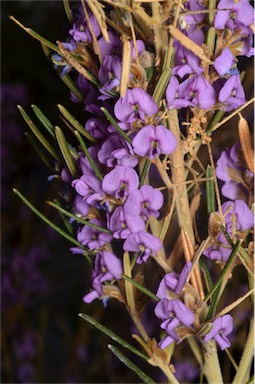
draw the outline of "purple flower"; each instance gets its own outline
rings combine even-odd
[[[86,18],[81,16],[75,24],[73,24],[73,28],[69,31],[69,34],[73,37],[74,41],[79,42],[93,43],[91,42],[93,41],[92,37]],[[90,15],[89,17],[92,28],[96,37],[100,35],[101,31],[99,26],[94,15]]]
[[[227,314],[214,320],[213,325],[213,327],[209,333],[205,336],[204,341],[207,342],[212,339],[213,339],[218,343],[221,350],[223,350],[230,347],[230,342],[226,336],[227,336],[232,332],[233,328],[233,320],[232,316]]]
[[[97,99],[99,95],[98,91],[83,75],[79,74],[76,83],[76,85],[80,91],[84,98],[83,101],[85,108],[85,110],[91,113],[95,113],[99,115],[103,115],[103,114],[98,105],[98,103]],[[74,103],[79,103],[80,101],[72,92],[71,95],[71,101],[76,102]]]
[[[137,157],[134,156],[133,149],[130,144],[125,141],[118,133],[114,133],[109,136],[104,142],[101,147],[101,148],[98,152],[98,159],[101,163],[106,165],[109,167],[113,167],[116,165],[127,167],[134,167],[137,165],[138,161]]]
[[[116,103],[114,109],[115,116],[122,122],[131,123],[135,122],[138,118],[145,122],[146,117],[150,117],[158,112],[158,107],[156,103],[153,99],[148,93],[143,90],[139,88],[135,88],[130,90],[127,90],[125,96],[120,98]]]
[[[76,211],[84,217],[88,215],[89,209],[89,205],[81,195],[77,195],[75,198],[74,203],[74,207]]]
[[[253,227],[254,220],[254,216],[252,212],[244,201],[240,200],[236,200],[235,202],[229,201],[222,205],[222,211],[225,216],[225,226],[228,233],[230,237],[234,238],[234,240],[240,238],[239,233],[247,230]],[[217,237],[217,243],[212,245],[204,251],[204,255],[212,260],[216,259],[225,262],[227,261],[232,251],[232,249],[228,242],[223,233],[220,233]]]
[[[156,237],[149,233],[142,231],[138,232],[130,235],[125,241],[123,245],[123,249],[126,251],[138,252],[138,257],[136,263],[141,264],[147,261],[150,255],[153,255],[162,248],[162,244],[160,240]]]
[[[132,233],[138,232],[139,231],[143,231],[145,228],[145,223],[143,219],[139,216],[132,216],[125,213],[123,207],[117,207],[112,214],[109,220],[109,228],[113,233],[113,237],[116,238],[126,239]]]
[[[126,201],[124,207],[124,211],[129,215],[133,216],[137,216],[141,215],[147,219],[151,215],[155,217],[159,216],[158,210],[162,207],[164,199],[162,192],[156,189],[149,185],[143,185],[138,191],[138,189],[131,192]]]
[[[210,83],[201,76],[194,75],[179,84],[177,79],[172,75],[169,84],[166,91],[166,95],[167,103],[169,108],[181,108],[189,106],[198,106],[203,109],[210,109],[215,104],[216,98],[216,94],[214,89]]]
[[[214,66],[216,70],[220,76],[223,76],[231,70],[236,63],[236,59],[235,58],[229,49],[230,48],[225,48],[220,55],[216,58],[214,62]]]
[[[158,288],[156,295],[161,299],[165,298],[169,298],[168,294],[169,290],[173,291],[177,294],[181,292],[184,287],[185,284],[189,273],[192,267],[192,263],[190,262],[186,263],[180,275],[174,272],[171,272],[165,275],[161,281]]]
[[[134,190],[138,188],[139,184],[139,178],[135,170],[131,168],[127,168],[122,166],[117,166],[105,176],[102,182],[102,187],[103,191],[111,195],[116,197],[117,199],[121,199],[126,197]]]
[[[201,60],[192,52],[186,48],[182,46],[180,42],[174,41],[174,46],[176,54],[175,55],[175,65],[172,71],[172,75],[177,75],[182,78],[188,74],[195,74],[200,75],[204,72],[204,68],[200,66]],[[197,44],[201,46],[204,42],[204,34],[201,29],[195,29],[192,27],[187,30],[187,36],[193,41]]]
[[[104,245],[112,240],[112,235],[107,233],[102,232],[98,229],[91,227],[87,225],[84,225],[83,227],[78,230],[77,237],[78,241],[83,245],[87,246],[90,250],[99,249]],[[104,228],[106,227],[104,221],[103,221],[96,219],[91,219],[90,222],[91,223]]]
[[[254,9],[251,5],[248,0],[240,0],[237,2],[234,0],[220,0],[217,7],[220,10],[216,14],[214,21],[214,27],[221,30],[225,28],[229,28],[232,32],[235,29],[241,28],[248,27],[253,24],[254,20]],[[250,29],[246,28],[245,31],[247,33],[252,33]]]
[[[86,203],[95,205],[102,200],[105,196],[105,195],[101,187],[101,182],[94,176],[87,174],[88,175],[83,175],[78,179],[73,180],[72,185],[73,188],[75,188],[76,192],[83,197],[86,202]]]
[[[104,122],[98,119],[93,117],[93,118],[88,119],[85,124],[85,128],[91,135],[93,137],[96,139],[103,139],[108,135],[107,126]]]
[[[54,68],[60,70],[61,68],[60,75],[61,77],[68,73],[71,69],[72,68],[70,64],[66,63],[64,58],[60,55],[56,53],[53,53],[51,57],[52,61],[54,64]],[[62,42],[63,47],[70,52],[72,52],[76,50],[76,45],[75,41],[72,40],[71,42]]]
[[[115,56],[111,56],[107,55],[104,59],[101,67],[100,68],[98,76],[100,81],[103,86],[100,90],[100,92],[104,95],[99,97],[99,100],[105,100],[106,98],[110,98],[112,97],[109,93],[112,89],[118,87],[120,83],[120,82],[122,67],[121,61],[119,57]]]
[[[135,153],[142,157],[148,156],[151,160],[155,157],[161,154],[169,154],[173,153],[176,148],[177,142],[175,137],[164,125],[159,125],[155,127],[153,125],[149,125],[142,128],[136,135],[132,143]]]
[[[221,89],[219,93],[218,99],[223,105],[225,110],[228,111],[235,109],[242,105],[246,102],[245,98],[245,94],[240,79],[240,75],[233,75],[227,80]]]
[[[242,155],[240,143],[238,141],[234,146],[223,151],[220,157],[217,162],[216,173],[218,179],[223,181],[224,184],[221,190],[222,195],[232,200],[241,199],[247,201],[249,194],[249,192],[253,190],[253,182],[254,176],[252,172],[248,169],[246,165]]]
[[[175,300],[170,300],[166,298],[162,298],[156,306],[154,311],[156,316],[162,320],[160,327],[166,331],[167,335],[159,344],[160,348],[164,349],[170,344],[174,341],[178,342],[179,338],[175,330],[175,328],[181,325],[190,326],[193,324],[195,317],[193,313],[179,300],[173,299]]]
[[[104,251],[97,254],[95,258],[94,268],[92,271],[92,283],[93,289],[83,298],[84,302],[89,303],[103,295],[103,282],[107,281],[111,281],[114,279],[120,279],[123,272],[123,268],[122,267],[121,262],[114,254]]]
[[[121,52],[121,42],[118,36],[113,33],[114,32],[108,31],[109,42],[106,42],[105,38],[103,37],[101,37],[98,41],[99,48],[101,55],[102,59],[109,55],[113,55],[120,56]]]

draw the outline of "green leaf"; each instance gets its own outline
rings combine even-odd
[[[69,2],[69,0],[63,0],[63,3],[65,11],[67,17],[69,22],[72,23],[73,23],[73,17]]]
[[[236,257],[238,252],[241,245],[241,241],[239,239],[235,245],[226,264],[225,265],[217,281],[211,290],[206,296],[204,299],[204,303],[206,303],[209,299],[211,297],[221,284],[223,280],[226,273],[234,261]]]
[[[92,253],[89,249],[85,247],[71,236],[53,223],[45,216],[32,205],[18,190],[14,188],[13,191],[35,214],[53,229],[57,232],[62,236],[72,243],[85,251],[84,255],[90,264],[92,264],[92,263],[87,253]]]
[[[116,129],[125,140],[130,144],[132,144],[132,141],[128,135],[122,130],[114,119],[111,115],[106,108],[103,107],[99,109],[101,109],[105,115],[107,119]]]
[[[38,119],[46,129],[49,134],[55,139],[55,133],[54,127],[53,125],[40,109],[35,105],[31,105],[33,111]]]
[[[207,211],[209,215],[211,212],[215,212],[216,209],[215,204],[215,191],[214,180],[207,180],[206,183],[206,189],[207,207]],[[210,179],[213,177],[213,173],[212,169],[210,165],[208,165],[206,169],[206,178]]]
[[[84,97],[68,74],[66,74],[62,76],[58,73],[61,79],[69,89],[77,98],[80,102],[82,102]]]
[[[110,344],[109,343],[108,347],[115,356],[122,362],[140,378],[144,383],[149,384],[156,384],[155,382],[142,371],[121,352],[114,346]]]
[[[95,143],[96,141],[85,129],[70,113],[65,107],[59,104],[58,103],[58,108],[61,113],[71,125],[91,142]]]
[[[51,155],[60,163],[62,163],[62,159],[61,158],[55,149],[51,146],[47,140],[42,134],[37,127],[30,118],[23,108],[19,105],[17,106],[23,118],[29,127],[37,138]]]
[[[52,169],[52,165],[50,161],[43,151],[41,149],[39,145],[37,139],[36,141],[33,134],[29,132],[25,132],[25,134],[28,139],[30,143],[33,147],[36,152],[46,166],[50,169]]]
[[[102,181],[103,179],[103,177],[98,169],[89,152],[86,146],[86,145],[78,131],[75,131],[75,135],[78,139],[82,149],[90,164],[99,180]]]
[[[210,121],[206,130],[206,133],[207,135],[211,133],[213,130],[214,125],[215,125],[220,121],[221,121],[225,114],[225,111],[220,111],[220,110],[216,112]]]
[[[30,28],[25,27],[25,26],[12,16],[9,16],[9,18],[13,21],[21,28],[30,35],[37,40],[42,44],[53,50],[59,54],[60,54],[60,51],[58,47],[54,44],[49,41],[43,37],[41,36]]]
[[[55,129],[56,137],[63,156],[66,164],[71,174],[74,178],[77,177],[77,169],[76,164],[70,151],[70,149],[68,143],[67,143],[64,135],[60,127],[56,126]]]
[[[74,220],[78,222],[96,229],[102,232],[109,234],[111,234],[111,230],[110,232],[108,229],[100,227],[94,224],[71,213],[62,208],[59,204],[55,204],[57,203],[51,201],[47,201],[47,204],[56,209],[61,213],[64,214],[64,215],[74,219]]]
[[[144,183],[146,176],[150,167],[151,162],[150,161],[149,159],[146,159],[144,165],[144,166],[141,173],[140,179],[140,183],[139,187],[141,187]]]
[[[144,354],[131,345],[123,339],[110,330],[106,327],[96,321],[96,320],[89,316],[83,313],[80,313],[79,316],[86,321],[92,325],[108,336],[113,340],[117,342],[122,346],[138,356],[146,360],[150,359],[149,358],[149,357]]]
[[[168,84],[169,84],[169,80],[171,75],[171,69],[167,68],[162,72],[162,73],[158,81],[153,93],[153,96],[152,96],[156,103],[159,104],[165,91]]]
[[[62,209],[61,205],[59,201],[55,199],[53,204],[54,204],[55,207],[60,211],[60,215],[63,222],[66,228],[71,235],[73,234],[73,230],[72,226],[69,221],[68,218],[68,216],[63,214],[61,211]],[[48,203],[52,203],[51,202],[47,202],[48,204],[52,206],[52,205]]]
[[[124,274],[120,275],[126,280],[130,282],[132,284],[138,289],[151,298],[156,301],[160,301],[160,299],[153,293],[146,288],[141,285]]]

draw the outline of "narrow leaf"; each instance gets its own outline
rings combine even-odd
[[[153,98],[158,105],[161,100],[163,95],[169,82],[169,81],[171,74],[171,70],[168,68],[162,72],[162,73],[158,81],[153,93]]]
[[[54,128],[53,124],[49,121],[49,120],[39,108],[35,105],[31,105],[33,111],[38,119],[46,129],[49,134],[55,139]]]
[[[156,301],[160,301],[160,299],[154,294],[146,288],[141,285],[124,274],[120,275],[126,280],[130,282],[132,284],[138,289],[151,298]]]
[[[57,203],[51,201],[47,201],[47,204],[56,209],[61,213],[64,215],[74,219],[76,221],[82,224],[89,226],[98,230],[101,232],[108,233],[106,234],[111,234],[111,230],[110,232],[108,229],[100,227],[94,224],[71,213],[62,208],[59,204],[55,204]]]
[[[139,187],[140,187],[144,184],[145,180],[147,174],[151,164],[149,159],[146,159],[144,165],[143,169],[142,170],[140,178],[140,182]]]
[[[53,223],[45,216],[32,205],[18,190],[14,188],[13,191],[35,214],[53,229],[69,241],[80,248],[84,249],[84,251],[87,251],[86,253],[84,252],[84,255],[90,264],[91,264],[91,262],[90,257],[89,259],[87,252],[91,252],[88,248],[85,247],[71,236]]]
[[[41,36],[30,28],[28,28],[26,27],[15,18],[13,16],[9,16],[9,18],[13,21],[21,28],[30,35],[37,40],[41,42],[41,44],[42,44],[48,47],[58,53],[60,53],[60,51],[57,46]]]
[[[68,218],[68,216],[63,214],[59,209],[60,213],[60,215],[63,222],[66,228],[71,235],[73,234],[73,230],[72,226],[69,221]],[[55,199],[54,201],[54,205],[55,205],[61,209],[62,208],[61,205],[59,201]],[[50,202],[45,201],[48,203]],[[50,203],[49,205],[51,205]]]
[[[68,74],[63,75],[65,76],[60,76],[61,79],[69,89],[77,98],[80,102],[82,102],[84,97]]]
[[[236,257],[240,246],[241,245],[241,241],[239,240],[235,245],[226,264],[225,265],[217,281],[212,289],[206,296],[204,300],[204,303],[206,303],[213,294],[215,292],[222,282],[227,271],[232,264]]]
[[[50,161],[43,151],[41,149],[39,145],[38,146],[38,141],[36,141],[33,135],[29,132],[25,132],[25,134],[31,144],[38,155],[46,166],[50,169],[52,169],[52,163],[51,165]]]
[[[125,281],[125,290],[127,303],[131,314],[136,312],[135,300],[134,295],[134,288],[132,284],[126,280]],[[130,261],[129,253],[128,252],[124,252],[123,257],[123,262],[124,272],[128,277],[132,279],[132,275]]]
[[[59,104],[58,103],[58,108],[61,113],[71,125],[91,142],[95,143],[96,140],[88,133],[85,129],[70,113],[65,107]]]
[[[75,131],[75,135],[78,139],[80,143],[81,147],[84,152],[84,153],[93,169],[96,175],[101,182],[103,178],[103,177],[98,169],[89,152],[86,146],[86,145],[78,131]]]
[[[76,164],[70,151],[69,146],[60,127],[56,126],[55,129],[56,137],[63,156],[66,164],[72,176],[75,177],[77,176],[77,171]]]
[[[145,355],[127,342],[106,327],[96,321],[96,320],[89,316],[83,313],[80,313],[79,316],[86,321],[92,325],[108,336],[113,340],[117,342],[122,346],[138,356],[148,361],[149,357]]]
[[[62,159],[61,158],[56,151],[49,143],[41,133],[39,130],[27,114],[23,108],[19,105],[17,106],[23,118],[29,127],[37,138],[51,155],[59,162],[62,163]]]
[[[111,115],[106,108],[102,107],[101,109],[105,115],[107,119],[116,129],[125,140],[130,144],[132,144],[132,141],[128,135],[122,130],[114,119]]]
[[[212,180],[213,176],[213,172],[211,167],[209,164],[206,169],[206,178],[210,179],[206,181],[206,189],[207,207],[207,211],[209,215],[211,212],[215,212],[216,208],[215,207],[215,191],[214,180]]]
[[[142,371],[133,363],[121,352],[115,347],[114,346],[109,344],[108,347],[115,356],[122,362],[131,370],[137,374],[137,375],[144,383],[149,384],[156,384],[155,382]]]
[[[73,17],[69,2],[69,0],[63,0],[64,9],[69,22],[72,23],[73,23]]]

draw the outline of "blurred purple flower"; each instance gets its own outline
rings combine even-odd
[[[220,12],[217,12],[214,20],[214,27],[221,30],[225,28],[229,28],[232,32],[236,29],[245,28],[242,32],[244,32],[252,34],[252,30],[244,27],[250,27],[254,21],[254,9],[248,0],[240,0],[237,2],[234,0],[220,0],[218,4],[217,8]]]
[[[221,189],[222,195],[232,200],[241,199],[246,201],[249,196],[249,192],[253,192],[253,184],[254,176],[252,172],[248,169],[245,163],[241,150],[240,142],[238,142],[232,147],[227,149],[222,152],[220,157],[217,162],[216,171],[216,175],[218,179],[223,181],[225,183]]]
[[[177,142],[175,137],[165,126],[161,125],[156,126],[150,125],[144,127],[138,132],[133,140],[132,144],[134,149],[134,152],[138,155],[142,157],[148,157],[152,160],[153,158],[158,156],[161,154],[169,154],[173,153],[177,146]]]
[[[112,214],[109,220],[109,228],[113,233],[113,237],[116,238],[126,239],[132,233],[133,233],[144,230],[145,228],[145,223],[143,219],[139,216],[132,216],[125,213],[123,207],[117,207]]]
[[[123,268],[122,267],[121,262],[114,254],[104,251],[96,254],[94,265],[94,269],[92,271],[92,283],[93,289],[83,298],[84,302],[89,303],[96,299],[101,297],[103,294],[103,282],[107,281],[111,281],[114,279],[120,279],[123,272]]]
[[[137,264],[142,264],[142,263],[147,261],[150,256],[155,254],[155,252],[157,252],[162,248],[162,244],[160,240],[156,237],[149,233],[143,231],[139,231],[139,232],[131,234],[125,241],[123,245],[123,249],[126,251],[138,252]]]
[[[133,89],[127,90],[125,96],[120,98],[116,103],[114,109],[115,116],[122,122],[130,123],[134,122],[138,119],[145,121],[146,117],[150,117],[158,112],[158,107],[156,103],[153,99],[148,93],[143,90],[139,88],[135,88]]]
[[[225,48],[219,56],[215,59],[214,63],[214,67],[220,76],[223,76],[229,72],[233,67],[236,63],[236,59],[233,55],[229,49],[230,48]]]
[[[112,235],[107,233],[102,232],[98,229],[85,225],[83,227],[78,230],[77,237],[78,241],[83,245],[87,246],[90,250],[99,249],[105,244],[111,241],[112,239]],[[100,227],[106,228],[105,222],[101,220],[95,219],[91,219],[90,222]],[[75,248],[71,250],[75,251]]]
[[[112,55],[115,55],[119,57],[121,54],[121,46],[122,48],[121,42],[119,36],[118,36],[111,31],[108,31],[109,42],[106,42],[105,38],[102,36],[98,41],[99,49],[103,60],[106,56]]]
[[[225,110],[228,111],[235,109],[242,105],[246,102],[244,90],[242,85],[241,83],[240,76],[239,74],[237,75],[232,75],[225,83],[221,89],[218,96],[218,100],[223,104]]]
[[[233,320],[232,316],[227,314],[221,317],[218,317],[213,323],[213,327],[209,333],[204,337],[204,341],[207,342],[212,339],[214,339],[218,344],[221,350],[223,350],[230,347],[230,342],[226,336],[227,336],[232,332],[233,328]]]
[[[69,34],[73,37],[74,41],[79,42],[81,42],[92,43],[93,39],[87,22],[86,17],[81,16],[73,25],[73,27],[69,32]],[[101,30],[98,24],[94,15],[90,15],[89,17],[92,28],[96,38],[97,37],[101,34]]]
[[[122,69],[122,65],[121,61],[119,57],[115,56],[107,55],[103,60],[103,62],[99,70],[99,75],[98,73],[99,80],[103,86],[100,88],[100,92],[104,95],[98,97],[99,100],[104,100],[112,97],[109,92],[120,85],[120,81]]]
[[[185,285],[187,280],[188,275],[192,267],[192,262],[187,262],[189,263],[186,263],[180,274],[173,272],[168,273],[164,276],[159,285],[156,295],[161,299],[165,298],[169,298],[168,291],[169,293],[169,289],[177,294],[181,292]]]
[[[143,185],[138,191],[138,189],[131,192],[126,201],[124,207],[124,211],[129,215],[134,216],[138,216],[140,215],[148,219],[150,214],[155,217],[159,216],[158,210],[162,207],[164,199],[162,192],[156,189],[149,185]]]
[[[156,306],[154,311],[156,316],[162,320],[160,327],[166,331],[167,335],[164,339],[160,341],[159,346],[162,349],[164,349],[170,344],[174,341],[178,342],[179,338],[175,330],[176,327],[181,325],[190,326],[193,324],[195,318],[193,313],[179,300],[173,299],[175,300],[168,300],[167,298],[163,298]]]
[[[85,124],[85,128],[91,135],[93,137],[96,139],[103,139],[107,136],[108,136],[107,126],[104,122],[97,118],[93,117],[89,119],[88,119]]]

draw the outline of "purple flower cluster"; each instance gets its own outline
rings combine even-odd
[[[157,293],[157,296],[161,299],[155,308],[155,315],[162,320],[160,327],[166,331],[166,335],[159,343],[160,348],[164,349],[173,342],[179,342],[180,338],[178,334],[178,328],[183,326],[190,327],[194,323],[195,317],[193,311],[186,306],[183,301],[178,298],[177,294],[180,294],[184,287],[189,273],[193,264],[190,262],[185,265],[180,275],[174,272],[169,273],[164,276],[159,285]]]

